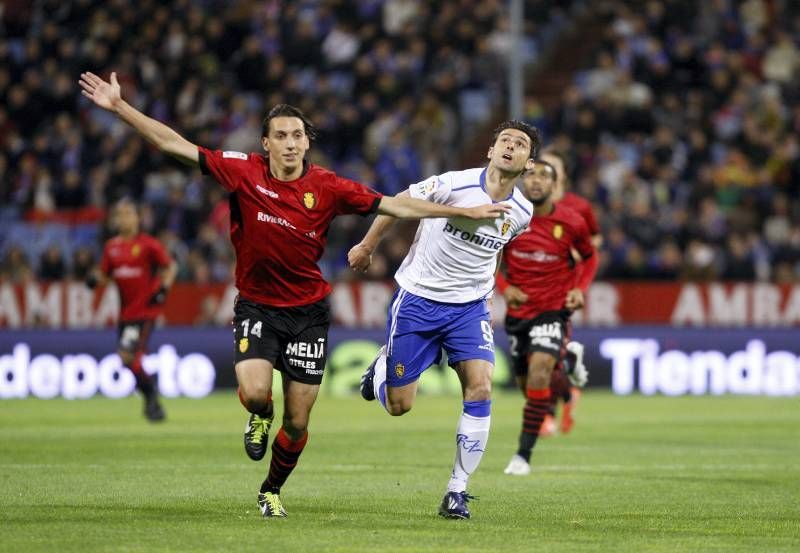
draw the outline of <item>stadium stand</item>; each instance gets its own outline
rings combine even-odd
[[[0,279],[53,278],[59,263],[40,261],[53,244],[60,247],[64,274],[77,278],[108,232],[102,224],[106,207],[120,196],[131,196],[142,203],[144,228],[159,235],[181,264],[180,279],[207,282],[229,281],[233,256],[227,238],[227,199],[199,175],[156,153],[106,113],[90,108],[77,93],[80,70],[117,71],[131,102],[205,146],[258,152],[261,118],[267,107],[283,100],[302,107],[321,129],[313,160],[390,194],[423,176],[477,161],[465,155],[506,98],[504,62],[510,44],[506,2],[469,0],[267,1],[178,0],[169,2],[78,1],[9,2],[3,12],[0,43]],[[800,9],[795,3],[772,0],[693,2],[688,0],[580,2],[527,0],[523,53],[536,69],[529,83],[526,118],[545,129],[546,139],[571,154],[573,187],[595,203],[605,238],[599,277],[607,279],[766,280],[797,283],[800,276]],[[363,221],[343,217],[332,229],[323,268],[328,277],[357,278],[343,268],[346,251],[364,231]],[[366,278],[386,278],[402,259],[408,236],[387,242]],[[568,30],[585,38],[579,52],[559,45]],[[575,20],[586,28],[568,29]]]

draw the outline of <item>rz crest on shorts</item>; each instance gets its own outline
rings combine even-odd
[[[413,294],[401,288],[396,293],[391,304],[387,326],[387,382],[389,386],[398,387],[416,381],[427,368],[440,362],[442,349],[446,351],[449,364],[453,366],[458,362],[479,359],[494,363],[494,341],[487,304],[483,299],[463,304],[452,304],[433,301]]]

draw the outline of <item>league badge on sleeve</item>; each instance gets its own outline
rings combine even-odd
[[[438,182],[438,178],[434,176],[424,181],[419,182],[416,186],[418,195],[423,198],[427,198],[436,190]]]
[[[239,352],[244,353],[248,350],[249,346],[249,339],[245,337],[245,338],[240,339],[239,344]]]

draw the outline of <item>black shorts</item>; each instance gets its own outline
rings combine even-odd
[[[118,323],[118,350],[129,352],[133,354],[146,351],[148,341],[154,325],[154,320],[140,320],[136,321],[126,321]]]
[[[263,359],[268,361],[289,379],[308,384],[321,384],[327,356],[328,331],[330,324],[330,306],[327,298],[305,306],[276,308],[260,304],[240,297],[236,301],[234,312],[235,363],[248,359]]]
[[[509,337],[513,371],[518,376],[523,376],[527,374],[528,368],[528,355],[534,352],[541,352],[551,354],[556,360],[560,360],[564,354],[564,349],[569,339],[571,332],[571,326],[570,319],[571,311],[565,310],[543,312],[533,319],[523,319],[507,316],[505,323],[506,331]]]

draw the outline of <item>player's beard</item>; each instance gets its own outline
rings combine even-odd
[[[529,198],[532,204],[536,207],[540,207],[545,204],[549,201],[551,196],[547,195],[548,196],[544,196],[537,199]]]

